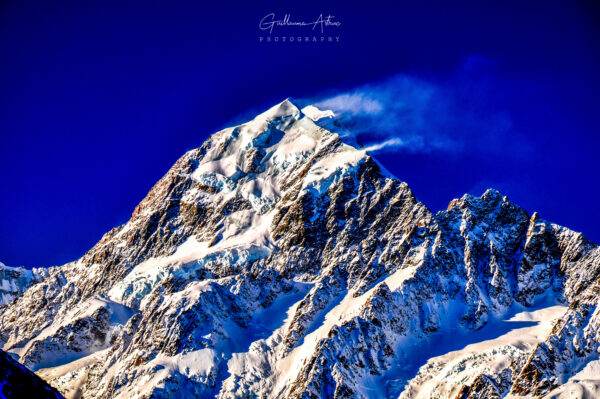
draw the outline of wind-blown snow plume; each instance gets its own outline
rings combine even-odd
[[[371,144],[363,148],[365,150],[371,152],[375,152],[390,148],[401,147],[405,145],[405,143],[402,139],[398,138],[391,138],[379,143]]]
[[[364,146],[373,151],[393,151],[426,152],[434,151],[457,152],[469,150],[474,152],[507,151],[519,154],[528,146],[514,133],[510,116],[490,105],[488,99],[495,90],[494,80],[482,75],[481,70],[488,67],[489,61],[478,57],[470,57],[448,81],[442,83],[403,74],[397,75],[378,83],[366,84],[351,90],[319,96],[303,101],[313,104],[320,109],[330,109],[335,113],[339,123],[338,133],[348,138],[355,138],[359,141],[369,143]]]

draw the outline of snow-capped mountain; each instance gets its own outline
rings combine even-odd
[[[67,397],[106,398],[156,397],[283,398],[378,397],[409,398],[555,397],[580,392],[582,397],[600,392],[600,314],[599,305],[600,249],[579,234],[529,214],[493,189],[478,197],[467,195],[450,203],[447,210],[434,214],[416,199],[408,185],[388,173],[367,152],[344,143],[336,133],[333,114],[311,107],[301,110],[287,99],[245,124],[215,133],[200,147],[183,155],[138,206],[127,223],[110,231],[78,261],[48,269],[24,291],[4,307],[0,317],[0,343]]]

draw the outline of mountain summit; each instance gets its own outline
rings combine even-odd
[[[386,173],[368,153],[347,144],[317,121],[335,118],[332,113],[311,107],[301,110],[287,99],[246,123],[214,133],[201,147],[185,153],[139,204],[127,223],[111,230],[79,260],[47,271],[21,290],[12,290],[0,315],[0,343],[11,353],[67,397],[105,398],[246,397],[289,398],[393,398],[542,396],[557,397],[573,390],[600,393],[597,377],[600,330],[599,289],[600,251],[580,234],[530,215],[495,190],[488,190],[480,197],[467,195],[451,202],[447,210],[434,214],[416,199],[407,184]]]

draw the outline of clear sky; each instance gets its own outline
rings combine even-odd
[[[468,192],[479,195],[488,187],[494,187],[530,212],[537,210],[543,218],[583,232],[594,241],[600,241],[600,159],[600,18],[593,2],[510,2],[488,1],[459,2],[307,1],[193,1],[152,1],[46,2],[4,1],[0,7],[0,261],[9,265],[44,266],[62,264],[80,257],[111,228],[127,221],[135,206],[184,151],[201,145],[208,135],[252,111],[260,111],[290,96],[300,103],[317,102],[339,108],[348,129],[356,131],[361,144],[387,144],[373,155],[400,179],[408,182],[419,199],[434,211],[445,209],[449,201]],[[298,20],[314,20],[320,13],[333,15],[342,25],[325,30],[341,39],[332,43],[260,43],[259,20],[273,11],[279,19],[286,13]],[[293,36],[298,32],[289,26],[274,30],[273,36]]]

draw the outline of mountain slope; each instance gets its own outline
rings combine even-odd
[[[575,232],[530,215],[494,190],[452,201],[447,210],[433,214],[417,200],[408,186],[389,174],[365,152],[344,143],[339,136],[320,126],[332,127],[331,114],[308,107],[305,114],[287,99],[245,124],[215,133],[200,148],[187,152],[152,189],[125,225],[115,228],[78,261],[54,269],[7,306],[0,316],[0,343],[68,396],[81,391],[85,397],[364,397],[471,397],[513,394],[543,395],[558,387],[596,358],[599,337],[587,331],[597,331],[595,282],[600,272],[597,247]],[[476,348],[451,355],[457,363],[477,361],[472,373],[453,372],[445,385],[431,383],[446,371],[435,365],[437,357],[459,350],[462,342]],[[528,342],[515,342],[505,321],[514,318],[530,331]],[[476,360],[471,359],[477,348],[487,348]],[[547,352],[562,353],[549,362]],[[562,334],[564,324],[574,325]],[[587,341],[580,349],[582,335]]]

